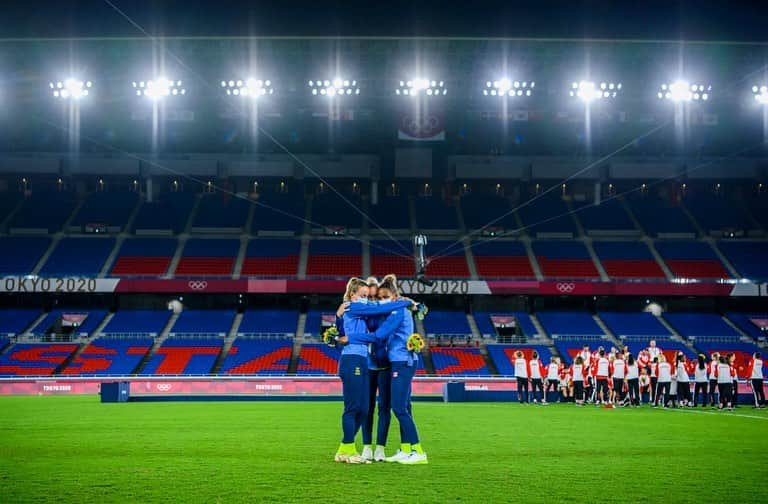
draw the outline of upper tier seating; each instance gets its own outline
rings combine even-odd
[[[405,196],[386,196],[379,198],[378,205],[369,204],[368,213],[371,219],[382,228],[389,230],[411,231],[409,199]],[[369,231],[373,234],[377,234],[381,232],[374,224],[369,222]]]
[[[611,312],[600,312],[599,317],[616,337],[620,338],[637,339],[641,338],[649,340],[653,338],[666,338],[671,337],[671,333],[653,314],[644,312],[637,313]]]
[[[326,193],[318,195],[313,199],[312,208],[312,215],[313,227],[317,224],[324,227],[329,226],[331,227],[336,226],[346,228],[349,230],[361,230],[363,218],[360,212],[356,211],[352,206],[353,205],[358,208],[361,212],[364,210],[361,199],[356,195],[345,195],[346,201],[335,193]]]
[[[425,251],[428,260],[427,275],[438,278],[468,278],[470,275],[463,244],[449,241],[428,241]]]
[[[84,231],[85,225],[94,224],[106,225],[109,232],[121,232],[127,224],[130,216],[139,201],[137,192],[109,192],[96,192],[88,195],[69,225],[70,230],[78,232]]]
[[[422,231],[430,230],[437,231],[455,231],[458,227],[458,223],[456,209],[452,202],[447,202],[439,196],[418,196],[414,201],[416,228]]]
[[[94,277],[98,275],[115,246],[115,239],[106,237],[90,238],[76,238],[68,237],[60,240],[40,271],[40,275],[49,277],[64,276],[85,276]]]
[[[112,318],[102,330],[100,334],[115,336],[150,336],[154,337],[159,335],[167,324],[171,316],[171,312],[167,311],[153,310],[132,310],[124,309],[116,312]]]
[[[387,274],[394,274],[399,278],[403,278],[413,276],[415,269],[415,265],[412,252],[414,247],[410,242],[404,241],[400,241],[396,243],[390,240],[377,240],[369,242],[371,274],[380,278]]]
[[[241,233],[245,226],[251,206],[251,202],[239,197],[234,197],[226,193],[203,195],[191,226],[192,232],[221,233]]]
[[[737,241],[722,241],[717,244],[719,248],[740,275],[744,278],[757,281],[764,281],[768,280],[768,242],[747,241],[743,242]]]
[[[730,278],[729,274],[712,249],[709,244],[703,242],[683,241],[656,241],[655,247],[675,277],[680,278]]]
[[[488,353],[490,358],[500,375],[505,376],[515,376],[514,365],[515,355],[517,351],[522,351],[526,360],[531,360],[533,351],[537,352],[542,362],[546,365],[550,363],[552,359],[552,355],[549,347],[542,345],[507,345],[495,344],[487,346]]]
[[[286,309],[282,310],[277,309],[265,310],[261,309],[259,310],[250,310],[245,312],[238,330],[237,336],[269,334],[278,334],[292,337],[296,332],[298,320],[298,311]]]
[[[469,194],[461,198],[461,206],[465,227],[469,230],[477,230],[485,228],[501,228],[505,230],[513,230],[519,227],[516,221],[508,199],[504,197],[490,194]]]
[[[551,278],[599,278],[599,275],[585,245],[578,241],[536,241],[532,244],[534,253],[544,276]]]
[[[23,197],[22,193],[17,191],[2,191],[0,194],[0,222],[6,219],[21,201]]]
[[[137,235],[146,234],[164,234],[179,233],[183,231],[196,201],[196,194],[187,192],[173,192],[160,195],[158,199],[151,203],[147,202],[143,203],[133,223],[133,229]]]
[[[589,313],[583,312],[549,311],[544,311],[537,314],[538,319],[545,330],[554,338],[560,338],[572,336],[576,336],[580,339],[587,339],[583,336],[591,336],[597,338],[601,338],[605,335],[602,330]]]
[[[75,344],[51,344],[29,343],[18,343],[11,346],[0,358],[0,376],[49,376],[76,351],[79,345]]]
[[[282,375],[287,373],[288,365],[290,361],[293,343],[291,339],[237,337],[233,343],[222,365],[220,373],[227,375],[238,375],[242,374],[251,375]]]
[[[50,245],[51,240],[47,237],[18,237],[12,236],[0,238],[0,276],[7,275],[26,275],[31,273]]]
[[[4,309],[0,311],[0,335],[9,336],[14,336],[20,334],[31,325],[34,320],[42,313],[37,309]]]
[[[175,272],[175,276],[231,276],[241,241],[233,239],[190,239],[185,244],[182,255]]]
[[[206,375],[210,373],[223,347],[224,338],[200,338],[179,337],[166,339],[157,351],[149,360],[140,375]]]
[[[577,210],[576,216],[580,221],[587,235],[594,236],[639,236],[640,232],[635,226],[619,200],[615,198],[613,198],[594,206],[592,202],[574,205],[574,209]]]
[[[445,311],[431,310],[423,322],[427,337],[432,337],[442,335],[471,335],[471,330],[467,320],[466,314],[462,312]]]
[[[680,206],[652,196],[635,196],[627,200],[633,212],[640,224],[649,235],[660,237],[694,237],[696,232],[693,224]]]
[[[476,242],[472,248],[478,275],[482,278],[534,278],[535,276],[524,246],[522,242],[512,241],[499,241]]]
[[[212,335],[225,336],[230,330],[234,321],[235,312],[228,310],[184,310],[179,316],[169,333],[170,336],[183,335]]]
[[[738,341],[740,336],[733,328],[724,321],[720,315],[709,313],[671,313],[667,312],[663,316],[676,331],[685,338],[694,338],[698,341]]]
[[[256,205],[252,227],[253,234],[280,232],[285,233],[300,233],[304,229],[306,214],[304,195],[299,190],[285,194],[271,193],[261,194],[254,204]]]
[[[665,278],[664,273],[644,242],[612,241],[595,241],[592,246],[610,278]]]
[[[175,253],[178,243],[175,239],[165,238],[136,238],[125,240],[121,246],[111,272],[114,276],[160,276],[165,275]]]
[[[298,272],[299,257],[301,244],[300,240],[290,239],[254,239],[248,243],[241,273],[242,276],[296,276]]]
[[[529,235],[542,238],[569,238],[577,235],[577,228],[567,205],[555,190],[534,200],[529,199],[530,203],[524,204],[519,208],[517,212]]]
[[[306,274],[310,276],[345,277],[362,275],[362,257],[361,242],[354,240],[332,239],[321,240],[316,238],[310,242]]]
[[[490,372],[483,356],[478,348],[453,348],[431,347],[430,350],[435,373],[444,376],[489,376]]]
[[[760,229],[751,219],[741,201],[729,201],[724,198],[709,194],[696,197],[690,197],[686,199],[685,203],[705,233],[718,237],[736,230],[741,230],[749,234]]]
[[[19,211],[14,215],[9,224],[9,228],[11,232],[22,230],[33,230],[48,233],[54,233],[62,230],[63,225],[70,216],[75,207],[75,198],[73,193],[65,192],[35,192],[25,198]]]
[[[126,375],[134,373],[144,357],[152,347],[153,343],[152,338],[122,338],[102,337],[94,340],[62,371],[63,375],[95,376],[108,375]]]
[[[479,311],[474,313],[474,317],[480,333],[483,337],[495,337],[497,332],[492,323],[490,317],[491,315],[508,316],[514,316],[518,325],[524,336],[529,337],[537,337],[538,333],[528,313],[522,312],[499,312],[501,311],[491,312]]]

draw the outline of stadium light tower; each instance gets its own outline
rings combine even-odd
[[[616,98],[622,91],[622,83],[616,82],[603,81],[598,83],[594,81],[582,80],[577,82],[575,81],[571,83],[571,87],[569,92],[569,96],[579,99],[586,103],[589,103],[596,100]]]
[[[49,87],[53,96],[58,99],[69,100],[79,100],[90,95],[93,85],[92,81],[84,81],[74,77],[70,77],[62,81],[53,81],[49,83]]]
[[[759,86],[755,85],[752,88],[753,97],[757,103],[764,106],[768,105],[768,86],[764,85]]]
[[[482,95],[501,98],[508,97],[530,97],[535,89],[535,82],[531,81],[524,81],[512,80],[506,77],[490,81],[486,81],[484,90]]]
[[[360,89],[356,80],[352,80],[340,77],[336,77],[330,80],[329,79],[321,80],[308,80],[308,86],[313,96],[323,96],[329,98],[357,95],[360,95]]]
[[[419,97],[424,95],[429,96],[443,96],[447,95],[447,90],[444,81],[438,81],[423,77],[416,77],[405,81],[399,81],[399,86],[395,89],[395,94],[401,96]]]
[[[712,86],[708,84],[692,84],[685,80],[678,80],[674,82],[661,84],[660,89],[657,93],[658,99],[668,100],[675,102],[707,101],[710,97]]]
[[[137,96],[142,96],[154,100],[159,100],[171,97],[186,95],[186,91],[181,80],[175,80],[164,77],[157,77],[157,78],[145,81],[133,81],[132,85],[135,90]]]
[[[254,98],[274,94],[274,89],[270,80],[256,79],[251,77],[246,79],[226,80],[221,80],[221,86],[225,91],[228,96],[238,96]]]

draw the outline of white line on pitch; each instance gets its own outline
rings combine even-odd
[[[684,412],[689,413],[705,414],[721,416],[726,417],[738,417],[755,419],[762,420],[768,420],[768,416],[762,416],[746,415],[737,413],[729,412],[701,411],[697,410],[687,409],[667,408],[668,411]]]

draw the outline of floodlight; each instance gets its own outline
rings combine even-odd
[[[359,95],[360,91],[356,80],[352,80],[338,76],[331,80],[315,81],[309,81],[309,86],[311,89],[312,95],[318,95],[319,94],[331,98],[341,96],[351,96],[352,94]]]
[[[248,77],[241,80],[236,80],[222,81],[221,84],[228,96],[236,96],[258,98],[266,95],[270,95],[274,94],[274,89],[270,80],[257,79],[253,77]]]
[[[54,97],[60,99],[68,99],[77,100],[89,96],[91,90],[93,86],[92,81],[85,81],[75,78],[68,78],[63,81],[57,81],[49,82],[49,87]]]
[[[482,92],[484,96],[490,96],[502,98],[511,97],[531,96],[532,92],[531,90],[535,87],[535,83],[531,81],[527,81],[511,80],[508,76],[492,80],[485,81],[485,87]]]
[[[413,97],[418,97],[423,95],[430,96],[445,96],[447,93],[447,89],[444,82],[424,77],[417,77],[404,81],[399,81],[399,87],[395,91],[395,95],[403,95]]]
[[[136,91],[136,96],[144,96],[150,99],[155,100],[164,99],[173,96],[185,95],[186,91],[181,80],[175,80],[164,77],[159,77],[145,81],[133,81],[132,86]],[[221,84],[225,84],[223,80]],[[231,80],[230,82],[234,84]]]
[[[622,83],[603,81],[599,82],[582,80],[580,81],[571,83],[569,92],[569,96],[580,99],[586,103],[588,103],[594,100],[613,98],[617,97],[622,88]]]
[[[768,105],[768,86],[764,85],[758,86],[756,85],[752,87],[752,91],[755,101],[759,104],[764,105]]]
[[[665,83],[661,84],[660,89],[657,93],[658,99],[666,99],[675,102],[706,101],[709,99],[712,86],[708,84],[707,85],[695,83],[693,85],[686,80],[681,79],[670,83]]]

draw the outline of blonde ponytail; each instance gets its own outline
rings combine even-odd
[[[356,293],[359,288],[363,287],[367,287],[368,285],[365,281],[357,277],[353,277],[349,279],[347,284],[343,300],[346,302],[351,301],[351,297]]]

